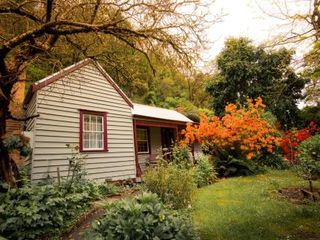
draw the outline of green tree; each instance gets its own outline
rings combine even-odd
[[[207,90],[213,98],[212,106],[216,114],[223,115],[225,106],[229,103],[233,103],[238,102],[244,105],[247,98],[253,98],[262,97],[267,107],[278,119],[285,129],[294,125],[299,121],[297,103],[303,96],[301,92],[305,84],[305,79],[296,74],[290,66],[293,52],[283,48],[278,50],[268,51],[260,47],[254,46],[251,41],[245,38],[231,38],[226,40],[224,48],[217,58],[217,67],[218,71],[207,85]]]

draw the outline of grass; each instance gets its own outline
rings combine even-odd
[[[278,194],[276,190],[287,187],[294,187],[307,186],[307,183],[298,178],[291,171],[272,171],[266,174],[249,177],[242,177],[226,179],[222,180],[217,183],[198,190],[195,195],[193,216],[195,224],[199,231],[202,240],[223,239],[233,240],[268,239],[272,240],[279,239],[320,239],[320,203],[293,204]],[[315,186],[320,187],[319,181]]]

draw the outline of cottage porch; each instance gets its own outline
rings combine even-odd
[[[135,154],[137,174],[138,179],[142,175],[147,165],[156,163],[156,157],[161,153],[170,158],[170,153],[175,142],[179,141],[179,134],[181,130],[185,128],[187,123],[192,121],[183,115],[175,111],[161,108],[147,106],[138,104],[134,104],[133,117],[133,123],[135,143]]]

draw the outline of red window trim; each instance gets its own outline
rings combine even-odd
[[[138,129],[145,129],[147,130],[148,144],[148,152],[138,152],[138,147],[137,149],[137,153],[140,155],[147,154],[151,154],[151,150],[150,137],[150,128],[148,127],[142,126],[138,126],[136,127],[138,132]],[[138,146],[138,139],[136,140],[137,142],[137,148]]]
[[[107,119],[107,114],[106,112],[102,112],[87,110],[80,109],[80,123],[79,134],[79,138],[80,152],[108,152],[108,136]],[[103,133],[104,139],[104,148],[100,150],[84,150],[83,147],[83,116],[84,114],[88,114],[93,115],[103,116],[104,128],[104,135]]]

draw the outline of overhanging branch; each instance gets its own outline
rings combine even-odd
[[[9,116],[6,118],[9,119],[17,121],[21,121],[22,122],[27,121],[31,119],[36,118],[40,116],[39,114],[30,116],[25,118],[17,118],[13,116],[9,113]]]

